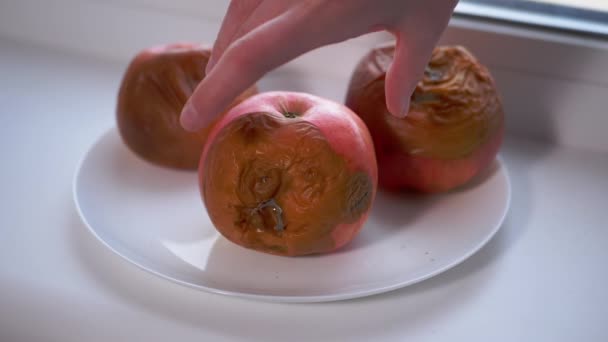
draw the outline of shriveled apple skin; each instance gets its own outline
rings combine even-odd
[[[197,132],[188,132],[181,127],[179,119],[182,108],[196,87],[205,76],[204,71],[210,56],[210,50],[202,46],[188,43],[180,43],[150,48],[142,51],[133,59],[123,77],[118,95],[117,114],[117,122],[121,138],[131,150],[146,160],[165,167],[181,169],[196,169],[209,132],[215,122]],[[255,85],[236,99],[233,105],[256,93]]]
[[[409,189],[424,192],[442,192],[463,185],[484,169],[494,160],[503,140],[504,128],[504,112],[493,78],[489,72],[471,53],[461,46],[440,46],[435,49],[422,79],[418,84],[412,97],[409,113],[405,118],[397,118],[389,113],[385,103],[385,82],[386,72],[394,56],[394,45],[386,45],[373,50],[361,60],[352,76],[346,98],[346,105],[360,116],[367,125],[373,138],[379,165],[379,183],[381,187],[391,190]]]
[[[292,256],[330,252],[345,245],[355,237],[365,222],[376,192],[377,176],[376,162],[371,139],[365,126],[357,116],[345,107],[336,103],[300,93],[271,92],[255,96],[236,107],[214,128],[199,167],[201,193],[212,222],[223,235],[236,244],[267,253]],[[287,111],[300,114],[286,117]],[[249,108],[258,108],[254,113]],[[277,205],[281,214],[277,215]]]

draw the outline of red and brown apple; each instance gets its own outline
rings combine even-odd
[[[118,95],[117,114],[117,121],[120,134],[126,145],[136,154],[148,161],[162,166],[181,169],[196,169],[208,134],[215,121],[197,132],[188,132],[181,127],[179,119],[182,108],[196,87],[205,78],[205,68],[210,57],[210,49],[192,43],[178,43],[146,49],[137,54],[128,67],[123,77]],[[234,101],[233,105],[256,93],[254,86],[245,91]]]
[[[201,194],[211,220],[220,233],[236,244],[267,253],[292,256],[330,252],[344,246],[356,236],[366,220],[376,192],[377,166],[371,138],[365,125],[351,110],[341,104],[308,94],[288,92],[268,92],[249,98],[232,109],[213,129],[200,162],[199,177]]]
[[[466,183],[483,170],[495,159],[503,138],[504,116],[502,105],[493,79],[489,71],[466,48],[459,46],[442,46],[436,47],[421,79],[412,95],[409,113],[405,118],[399,118],[390,114],[385,103],[385,79],[387,70],[394,57],[395,45],[385,45],[372,50],[358,64],[352,76],[346,98],[346,105],[359,115],[367,125],[373,138],[379,165],[379,186],[392,190],[411,189],[423,192],[437,192],[450,190]]]

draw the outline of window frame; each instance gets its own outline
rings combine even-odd
[[[455,10],[455,15],[480,19],[486,19],[527,25],[542,28],[549,28],[554,30],[591,35],[599,37],[608,38],[608,13],[596,10],[545,2],[538,2],[526,0],[461,0]]]

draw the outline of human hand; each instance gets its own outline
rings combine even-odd
[[[395,35],[397,42],[394,60],[387,73],[385,86],[387,107],[393,115],[402,116],[408,113],[410,97],[455,7],[458,0],[255,0],[232,0],[222,24],[206,72],[206,77],[197,87],[183,109],[180,120],[185,129],[195,131],[211,122],[230,104],[233,99],[271,70],[315,48],[342,41],[375,31],[386,30]]]

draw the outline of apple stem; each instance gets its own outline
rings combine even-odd
[[[285,228],[282,217],[282,209],[279,205],[274,199],[270,199],[262,202],[254,209],[254,213],[256,213],[261,210],[267,207],[270,207],[274,216],[275,216],[276,222],[274,229],[277,231],[283,231]]]

